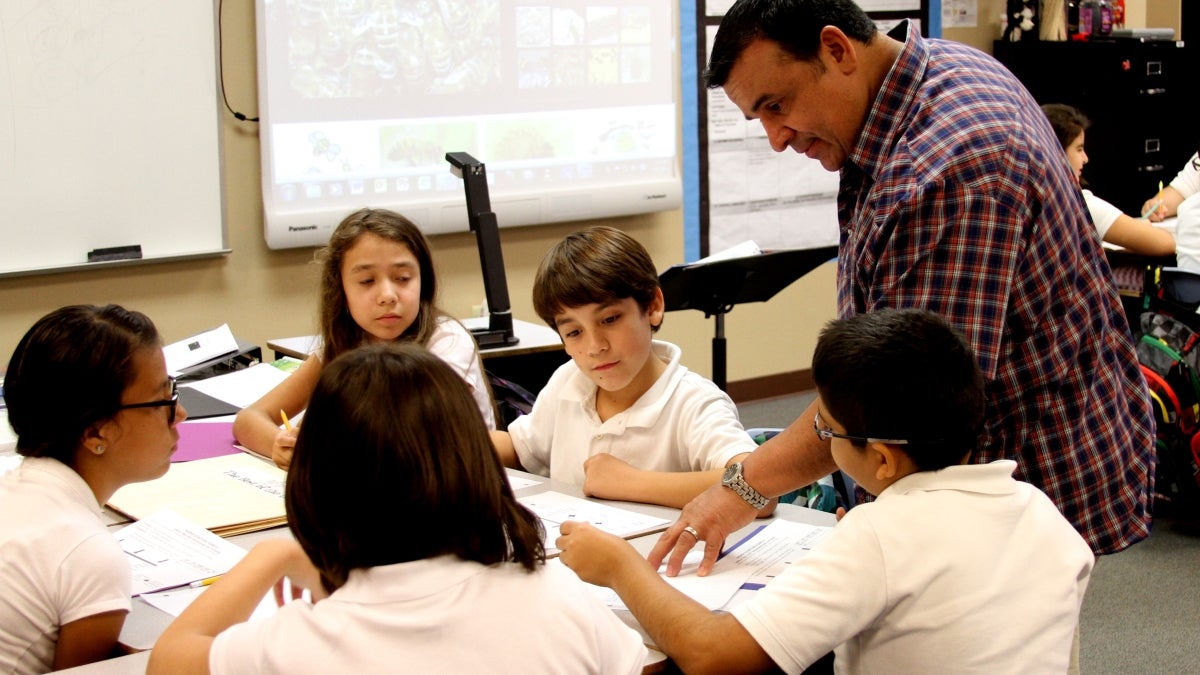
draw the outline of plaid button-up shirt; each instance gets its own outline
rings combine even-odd
[[[1148,535],[1154,476],[1154,421],[1122,308],[1097,236],[1059,144],[1036,102],[1002,65],[980,52],[954,42],[924,39],[910,29],[901,54],[878,93],[856,145],[842,171],[838,208],[841,228],[838,277],[839,315],[844,316],[890,307],[926,308],[946,316],[969,339],[987,379],[988,419],[976,462],[1007,458],[1018,461],[1017,476],[1045,490],[1098,554],[1118,551]],[[939,411],[929,410],[930,423],[936,425]]]

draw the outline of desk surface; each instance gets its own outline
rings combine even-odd
[[[135,597],[120,637],[121,645],[134,650],[149,650],[173,617],[143,601],[140,597]],[[738,541],[758,527],[774,518],[819,525],[832,525],[836,521],[832,514],[787,504],[780,504],[773,517],[756,521],[731,535],[731,541]],[[142,652],[85,666],[70,671],[92,675],[144,673],[149,652]],[[517,496],[532,495],[547,491],[554,491],[573,496],[583,497],[582,489],[578,486],[522,472],[509,470],[512,475],[539,481],[535,484],[514,491]],[[674,522],[680,510],[667,507],[636,503],[593,500],[602,503],[610,503],[624,509],[668,519]],[[265,539],[291,536],[286,526],[230,537],[230,541],[246,549]],[[660,535],[648,534],[630,541],[641,553],[648,553]],[[656,672],[667,657],[652,648],[645,672]],[[631,614],[626,611],[617,611],[618,616],[631,627],[642,632]]]
[[[543,323],[535,323],[514,319],[514,335],[519,339],[518,344],[480,349],[481,357],[485,360],[498,357],[507,357],[535,353],[562,350],[562,344],[559,335]],[[266,346],[277,354],[303,359],[320,347],[321,341],[318,335],[269,339]],[[485,328],[488,323],[487,317],[474,317],[460,320],[468,329]]]

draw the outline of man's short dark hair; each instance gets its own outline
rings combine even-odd
[[[756,39],[765,39],[778,43],[783,50],[799,60],[808,61],[815,59],[819,51],[821,30],[827,26],[837,27],[851,39],[869,44],[877,33],[875,23],[854,0],[738,0],[725,15],[718,28],[708,66],[705,72],[705,83],[708,88],[724,87],[733,65],[747,46]]]

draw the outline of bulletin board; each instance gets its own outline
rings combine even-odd
[[[166,1],[158,0],[5,0],[0,9],[0,277],[219,255],[228,252],[223,204],[217,54],[216,6],[213,0]],[[134,247],[140,247],[141,258],[133,258]]]
[[[827,247],[838,243],[836,204],[839,174],[826,171],[819,162],[790,151],[777,153],[772,150],[760,122],[747,120],[721,89],[709,90],[701,82],[718,25],[734,0],[700,0],[692,17],[695,21],[694,68],[690,71],[698,85],[694,85],[695,117],[694,130],[697,140],[696,175],[691,182],[699,198],[693,204],[696,236],[688,243],[688,259],[711,255],[749,239],[765,250]],[[938,0],[860,0],[860,4],[885,32],[906,19],[925,34],[931,28],[941,32],[931,20],[930,3]],[[685,100],[689,83],[685,79]]]

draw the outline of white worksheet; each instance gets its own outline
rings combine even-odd
[[[557,555],[558,551],[554,544],[560,534],[559,529],[561,523],[569,520],[588,522],[600,530],[626,538],[664,530],[670,525],[669,520],[598,503],[552,491],[518,497],[518,501],[534,512],[542,521],[546,531],[545,548],[548,556]]]

